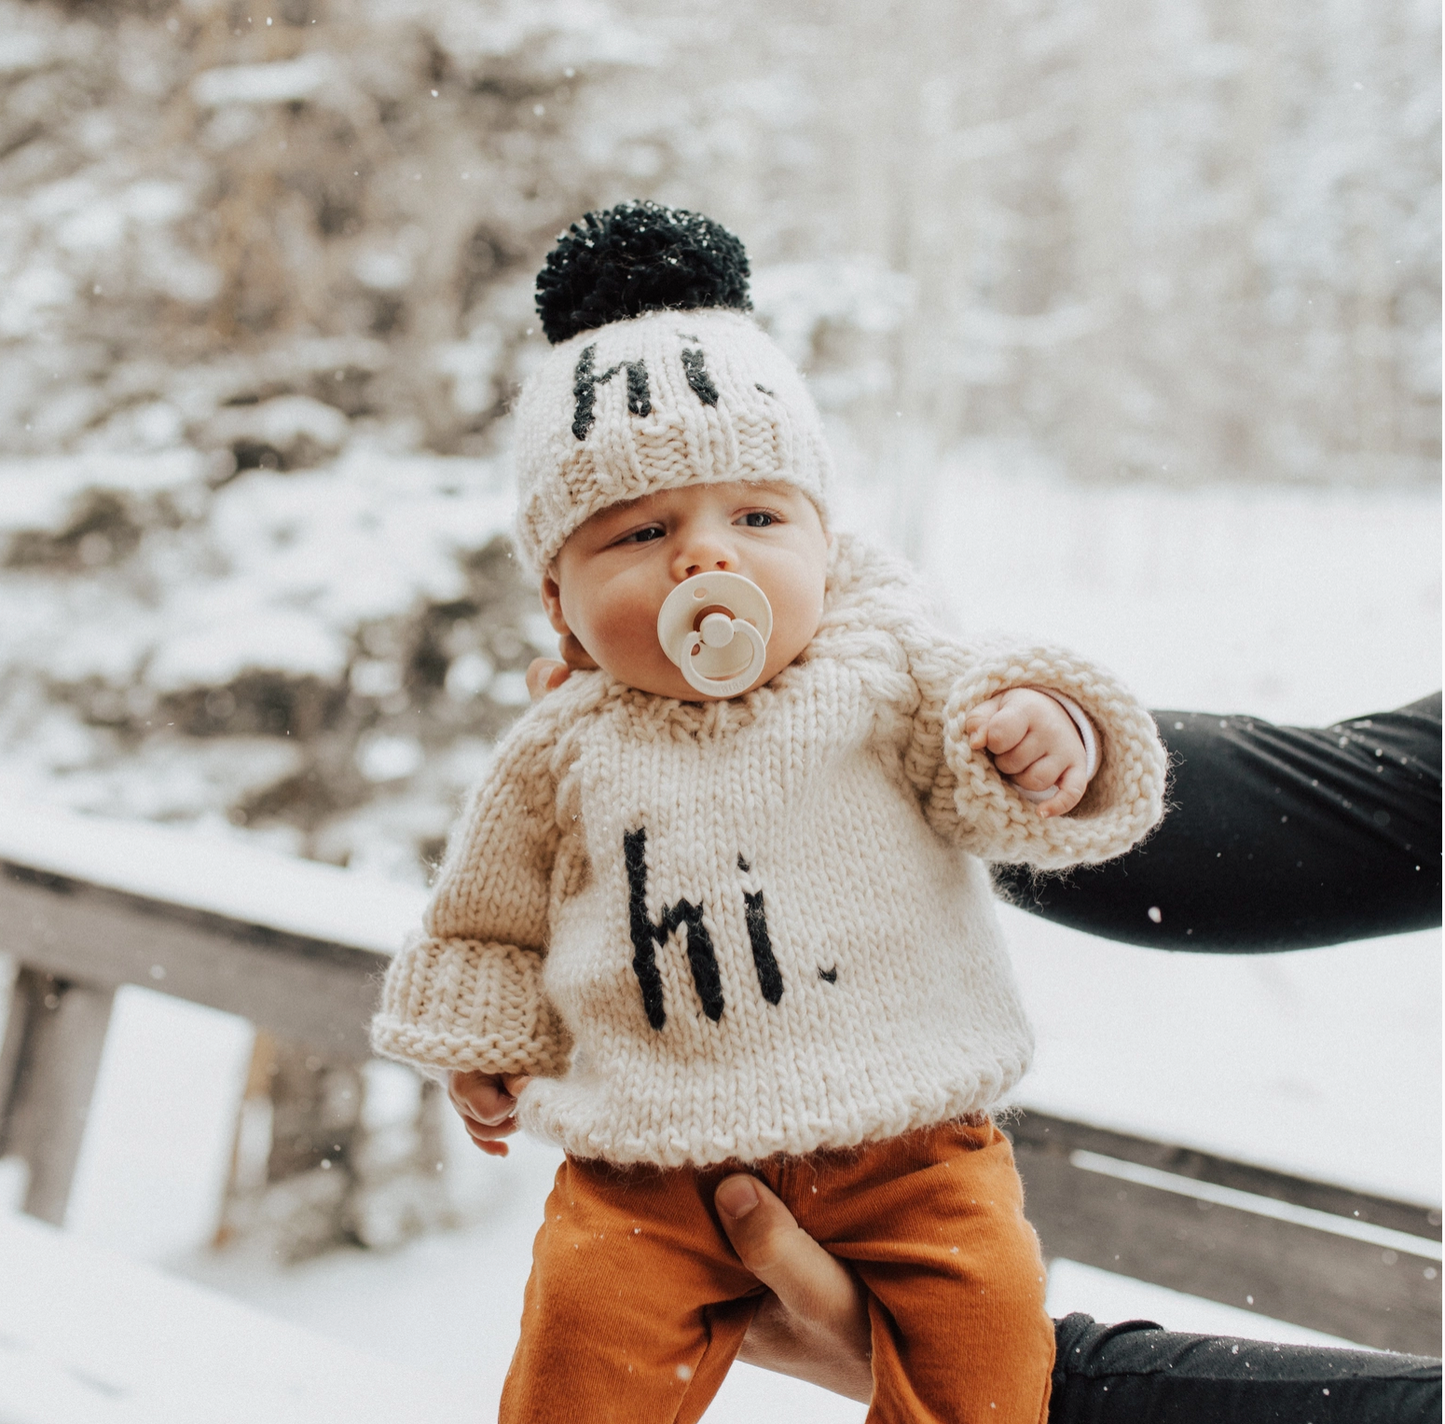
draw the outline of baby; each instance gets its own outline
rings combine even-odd
[[[699,1419],[734,1358],[762,1289],[734,1257],[712,1211],[712,1188],[740,1166],[769,1182],[809,1233],[854,1267],[870,1296],[875,1420],[1044,1420],[1054,1351],[1041,1262],[1007,1141],[987,1115],[1025,1071],[1032,1043],[995,920],[986,860],[1050,867],[1109,859],[1143,836],[1161,814],[1165,761],[1148,714],[1106,674],[1059,650],[968,647],[944,633],[903,567],[828,528],[828,455],[816,412],[793,365],[747,315],[746,260],[736,239],[707,219],[643,203],[588,217],[560,240],[537,284],[544,329],[556,348],[528,378],[519,399],[520,547],[538,569],[549,620],[593,660],[516,724],[454,834],[420,937],[393,961],[372,1033],[378,1052],[451,1074],[478,1144],[498,1152],[515,1121],[566,1149],[534,1249],[519,1344],[502,1396],[503,1421]]]

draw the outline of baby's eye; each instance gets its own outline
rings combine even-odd
[[[755,510],[744,515],[739,522],[748,527],[759,528],[771,527],[776,521],[776,516],[769,511]]]
[[[652,525],[628,533],[615,542],[619,544],[638,543],[650,542],[663,537],[665,532],[660,525]]]

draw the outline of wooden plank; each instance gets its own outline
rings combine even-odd
[[[1064,1257],[1341,1336],[1375,1348],[1438,1355],[1441,1325],[1441,1269],[1424,1242],[1440,1240],[1439,1211],[1361,1194],[1042,1115],[1028,1114],[1008,1125],[1026,1190],[1026,1206],[1049,1258]],[[1421,1255],[1358,1240],[1079,1168],[1070,1157],[1079,1150],[1134,1163],[1328,1213],[1348,1221],[1365,1220],[1420,1239]]]
[[[1013,1141],[1064,1154],[1080,1149],[1316,1209],[1439,1241],[1443,1238],[1441,1208],[1397,1201],[1330,1183],[1303,1178],[1187,1148],[1030,1111],[1005,1124]]]
[[[51,806],[8,800],[0,800],[0,861],[137,897],[328,942],[392,953],[419,923],[428,894],[422,888],[281,854],[251,842],[222,840],[187,827],[85,815]]]
[[[368,1055],[368,1025],[389,956],[380,952],[332,943],[158,901],[0,861],[0,951],[31,967],[66,979],[111,987],[136,984],[238,1014],[281,1037],[338,1057],[361,1059]]]
[[[31,967],[22,967],[13,983],[4,1045],[0,1058],[6,1074],[0,1081],[0,1155],[24,1158],[29,1172],[23,1210],[45,1221],[62,1225],[84,1131],[111,1011],[113,989],[65,981]]]

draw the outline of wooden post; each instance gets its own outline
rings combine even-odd
[[[0,1047],[0,1155],[20,1156],[30,1171],[23,1208],[27,1213],[60,1226],[63,1222],[112,1007],[114,990],[65,980],[22,965],[12,986],[7,1026]]]

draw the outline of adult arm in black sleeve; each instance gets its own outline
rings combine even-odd
[[[1265,1342],[1169,1332],[1146,1320],[1103,1326],[1084,1314],[1073,1314],[1055,1323],[1057,1350],[1048,1424],[1274,1424],[1437,1424],[1441,1417],[1441,1361],[1392,1353]]]
[[[1018,865],[994,868],[1001,893],[1026,910],[1091,933],[1148,947],[1219,952],[1256,952],[1305,948],[1435,926],[1441,923],[1441,697],[1439,693],[1408,706],[1319,729],[1281,727],[1248,717],[1162,711],[1154,714],[1172,762],[1168,815],[1149,841],[1104,866],[1079,868],[1063,876],[1037,875]]]
[[[1161,711],[1154,713],[1173,763],[1170,810],[1152,839],[1115,862],[1059,877],[1035,877],[1022,867],[996,868],[1001,887],[1020,907],[1095,934],[1157,948],[1234,952],[1299,949],[1441,924],[1441,699],[1438,694],[1404,708],[1320,729],[1277,727],[1256,719]],[[1144,1321],[1109,1327],[1075,1314],[1056,1323],[1057,1360],[1049,1424],[1121,1424],[1168,1419],[1187,1424],[1270,1419],[1281,1424],[1392,1424],[1441,1418],[1440,1362],[1404,1356],[1175,1334]]]

